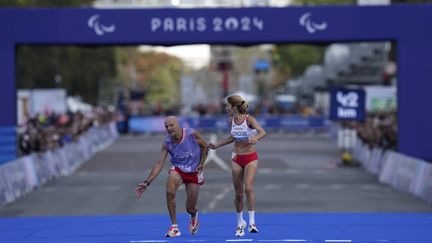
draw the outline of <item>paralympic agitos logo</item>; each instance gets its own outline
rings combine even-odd
[[[299,22],[300,25],[305,27],[308,32],[312,34],[319,30],[320,31],[324,30],[327,28],[327,24],[326,22],[318,23],[314,22],[311,17],[312,14],[309,12],[307,12],[300,17]]]
[[[95,33],[100,36],[105,34],[106,33],[110,33],[114,32],[116,28],[114,24],[109,25],[105,25],[100,22],[100,16],[99,14],[95,14],[88,19],[87,23],[88,27],[94,29]]]

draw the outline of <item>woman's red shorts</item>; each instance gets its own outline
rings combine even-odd
[[[255,152],[248,154],[238,155],[240,154],[233,154],[232,160],[243,168],[245,168],[247,164],[248,164],[253,161],[258,160],[258,155],[256,151]]]

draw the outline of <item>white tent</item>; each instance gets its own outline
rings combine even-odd
[[[76,98],[72,97],[67,97],[67,106],[69,110],[70,111],[74,113],[78,111],[85,113],[91,112],[93,107],[89,104],[83,102]]]

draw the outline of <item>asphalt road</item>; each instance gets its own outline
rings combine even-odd
[[[339,154],[335,141],[325,136],[271,134],[259,143],[258,150],[260,158],[258,172],[255,183],[256,203],[256,212],[277,212],[281,213],[298,212],[432,212],[432,206],[407,193],[397,191],[386,185],[380,184],[376,177],[366,172],[360,167],[352,167],[338,166]],[[167,214],[165,199],[165,185],[169,162],[140,200],[135,199],[132,191],[137,182],[144,180],[158,157],[163,137],[158,135],[148,136],[130,136],[120,137],[114,144],[96,155],[89,161],[84,164],[73,174],[51,182],[8,205],[0,210],[0,217],[55,216],[147,214]],[[202,212],[234,212],[233,202],[234,194],[231,182],[230,166],[231,146],[227,145],[215,153],[225,164],[219,164],[212,160],[207,163],[205,170],[206,184],[201,188],[198,206]],[[182,186],[177,195],[177,207],[179,214],[184,212],[185,192]],[[227,135],[222,133],[219,139]],[[210,139],[209,133],[204,138]]]

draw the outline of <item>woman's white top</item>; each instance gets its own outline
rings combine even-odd
[[[246,141],[251,137],[255,136],[257,133],[256,129],[253,129],[248,126],[247,121],[247,117],[250,115],[246,115],[244,119],[241,124],[237,125],[235,122],[235,120],[233,116],[231,127],[231,134],[235,141]]]

